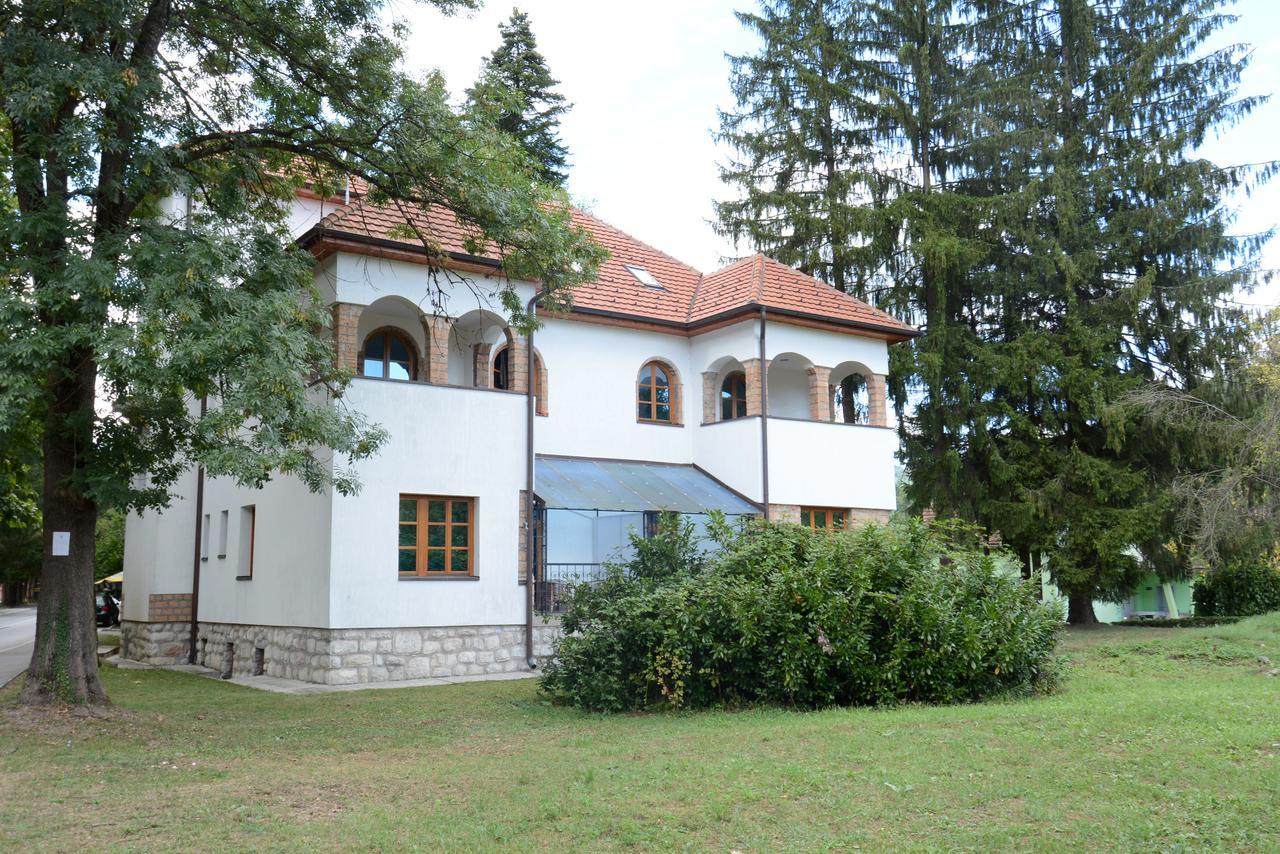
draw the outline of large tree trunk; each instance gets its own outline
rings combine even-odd
[[[90,352],[70,353],[65,371],[51,371],[49,382],[53,404],[46,419],[44,438],[44,477],[42,495],[44,548],[38,603],[35,648],[20,699],[26,705],[46,705],[56,703],[105,703],[107,699],[101,683],[97,659],[97,639],[95,621],[94,576],[96,505],[68,480],[84,462],[81,455],[91,446],[96,367]],[[54,554],[54,538],[60,532],[70,536],[66,555]]]
[[[1068,596],[1068,609],[1067,622],[1071,625],[1084,626],[1097,625],[1098,621],[1093,609],[1092,597],[1087,594],[1073,593]]]

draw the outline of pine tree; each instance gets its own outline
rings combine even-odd
[[[867,106],[850,86],[857,48],[849,38],[861,29],[861,3],[844,0],[765,0],[759,14],[737,12],[737,18],[764,42],[759,54],[731,57],[731,86],[738,105],[736,112],[721,112],[719,138],[733,147],[739,156],[722,169],[722,179],[740,192],[740,198],[717,202],[718,231],[736,242],[744,241],[763,252],[843,290],[861,294],[865,288],[855,271],[864,265],[854,258],[873,230],[864,202],[870,190],[861,171],[874,154]]]
[[[560,84],[552,75],[545,59],[539,51],[527,14],[514,8],[510,19],[499,27],[501,42],[485,63],[477,83],[468,93],[471,103],[485,106],[491,111],[498,128],[516,138],[533,161],[542,181],[562,187],[567,179],[568,151],[559,138],[560,119],[573,107],[554,88]]]
[[[742,108],[726,125],[746,167],[726,171],[726,179],[745,188],[745,201],[721,208],[722,223],[768,252],[803,245],[786,260],[833,279],[840,250],[856,260],[855,288],[923,327],[921,339],[893,350],[890,382],[901,415],[911,501],[997,529],[1034,569],[1042,556],[1069,601],[1072,621],[1092,620],[1091,600],[1125,598],[1142,569],[1134,551],[1168,577],[1187,571],[1170,490],[1179,466],[1203,451],[1168,431],[1130,429],[1106,416],[1110,404],[1150,381],[1191,390],[1244,351],[1249,335],[1230,294],[1249,281],[1260,238],[1233,238],[1224,196],[1269,172],[1217,167],[1191,156],[1209,130],[1229,124],[1257,103],[1233,96],[1244,54],[1235,46],[1204,54],[1204,40],[1228,21],[1217,0],[866,0],[857,4],[767,3],[761,16],[743,16],[765,39],[760,55],[735,62],[734,87]],[[790,177],[802,166],[822,162],[822,138],[796,132],[808,101],[789,107],[791,80],[824,80],[850,148],[815,186],[846,189],[848,209],[813,226],[824,194]],[[813,75],[814,57],[837,56],[840,74]],[[844,25],[821,25],[834,11]]]

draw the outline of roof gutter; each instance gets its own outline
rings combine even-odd
[[[444,259],[501,270],[501,261],[485,257],[458,252],[448,251],[433,253],[424,246],[407,242],[324,228],[314,226],[295,240],[298,246],[307,249],[329,237],[340,239],[347,242],[404,252],[414,252],[427,256],[437,256]]]
[[[765,521],[771,518],[769,495],[768,411],[768,405],[766,349],[766,333],[767,311],[763,305],[759,307],[759,352],[760,374],[761,429],[762,503]]]
[[[526,490],[525,501],[526,571],[525,636],[526,662],[531,671],[538,667],[534,652],[533,623],[536,578],[535,505],[535,454],[534,441],[536,402],[534,393],[535,377],[534,330],[531,325],[526,338]],[[537,292],[527,303],[526,314],[531,318],[543,294]]]
[[[198,632],[198,612],[202,555],[204,487],[205,483],[205,468],[201,462],[197,468],[197,476],[195,507],[195,531],[193,553],[192,586],[190,615],[188,664],[197,664]],[[201,396],[200,415],[202,420],[207,411],[207,396]]]

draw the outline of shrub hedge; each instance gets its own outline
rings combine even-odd
[[[1195,612],[1198,616],[1251,616],[1280,610],[1280,567],[1273,563],[1241,562],[1227,565],[1210,571],[1197,579],[1193,592]]]
[[[1222,615],[1218,616],[1197,615],[1174,618],[1163,617],[1153,618],[1131,618],[1115,622],[1110,625],[1129,627],[1166,628],[1193,628],[1208,627],[1233,624],[1240,621],[1244,617]]]
[[[834,705],[969,701],[1051,687],[1055,678],[1053,652],[1061,625],[1057,609],[1040,603],[1032,586],[1001,569],[999,560],[974,550],[950,547],[918,521],[891,527],[871,526],[849,533],[813,532],[799,526],[757,522],[736,533],[712,526],[723,551],[711,558],[700,555],[689,527],[668,518],[655,539],[636,541],[636,558],[625,566],[612,567],[603,583],[576,588],[571,595],[555,657],[544,670],[541,689],[553,700],[603,712],[659,707],[690,708],[763,703],[813,708]]]

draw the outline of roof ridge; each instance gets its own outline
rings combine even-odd
[[[755,258],[758,268],[756,299],[757,304],[762,304],[763,300],[765,276],[765,257],[763,253],[757,252]]]
[[[685,322],[688,323],[691,321],[694,310],[697,304],[698,297],[703,283],[707,275],[700,272],[695,286],[689,302],[688,308],[685,315]]]
[[[571,210],[602,225],[629,240],[700,276],[704,275],[701,270],[638,238],[594,214],[590,213],[575,205],[570,205]]]

